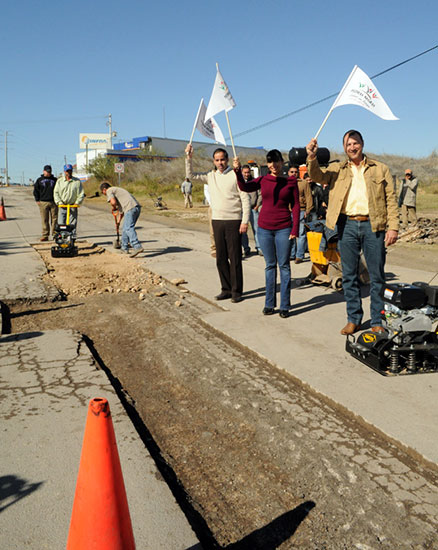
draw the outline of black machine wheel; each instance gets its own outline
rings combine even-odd
[[[331,287],[336,290],[339,291],[341,291],[343,287],[342,284],[342,277],[335,277],[337,278],[333,278],[331,282]]]

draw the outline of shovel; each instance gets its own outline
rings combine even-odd
[[[120,220],[118,220],[118,211],[112,211],[112,213],[114,217],[116,227],[116,231],[117,237],[115,241],[113,241],[113,245],[115,249],[119,249],[121,248],[120,239],[119,228],[120,224]]]

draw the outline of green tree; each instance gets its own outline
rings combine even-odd
[[[114,171],[114,167],[115,163],[120,162],[118,158],[103,156],[99,156],[91,161],[89,164],[89,172],[99,181],[103,181],[105,180],[111,183],[115,183],[116,176]]]

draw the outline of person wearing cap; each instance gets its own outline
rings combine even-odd
[[[290,299],[291,279],[290,258],[292,243],[298,236],[299,228],[300,207],[297,180],[295,176],[284,177],[283,172],[284,161],[281,152],[276,148],[267,153],[266,157],[269,174],[254,179],[249,182],[245,181],[240,166],[239,158],[234,158],[233,165],[236,174],[239,188],[247,193],[260,190],[262,197],[262,207],[258,221],[258,238],[265,260],[265,305],[262,311],[263,315],[274,315],[277,302],[276,282],[277,276],[277,264],[280,272],[280,307],[279,314],[281,318],[288,318],[291,305]]]
[[[60,205],[79,205],[83,202],[85,195],[81,181],[72,175],[73,169],[72,164],[66,164],[64,167],[64,175],[58,178],[54,190],[54,200],[58,207],[58,224],[65,224],[67,219],[67,208],[60,207]],[[74,233],[76,237],[77,215],[77,208],[70,208],[69,224],[74,226]]]
[[[34,184],[33,194],[36,202],[38,205],[40,210],[42,225],[42,235],[39,241],[48,241],[50,234],[50,228],[53,237],[58,214],[58,209],[54,199],[54,189],[57,179],[52,173],[52,169],[50,165],[45,165],[43,169],[43,174],[38,178]]]
[[[407,228],[410,221],[413,225],[417,225],[416,204],[416,197],[418,185],[418,179],[414,177],[411,169],[405,169],[405,177],[402,181],[400,189],[399,200],[398,204],[402,212],[402,227]]]
[[[348,335],[355,333],[360,329],[363,314],[358,269],[361,250],[363,250],[370,278],[370,298],[371,330],[376,333],[385,332],[382,325],[383,295],[385,280],[384,270],[386,254],[385,247],[395,243],[397,239],[399,226],[398,211],[392,176],[387,166],[366,156],[363,152],[364,142],[362,135],[356,130],[348,130],[343,137],[343,146],[348,159],[342,162],[331,163],[325,171],[320,168],[317,158],[318,143],[316,139],[311,139],[307,146],[307,166],[310,177],[316,181],[329,184],[330,188],[326,220],[326,226],[333,230],[337,225],[341,259],[343,288],[347,309],[347,323],[341,330],[341,334]]]

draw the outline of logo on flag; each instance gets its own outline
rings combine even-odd
[[[356,65],[352,71],[343,88],[336,99],[331,110],[341,105],[354,104],[362,107],[370,111],[381,118],[387,120],[399,120],[392,112],[387,104],[374,85],[369,77]]]
[[[213,117],[207,120],[205,120],[206,107],[203,99],[201,99],[197,115],[194,126],[198,131],[206,137],[222,144],[226,145],[225,139],[222,132],[220,128]]]
[[[205,116],[205,120],[209,120],[218,113],[224,110],[228,112],[235,107],[236,104],[226,83],[218,68],[215,81],[210,99]]]

